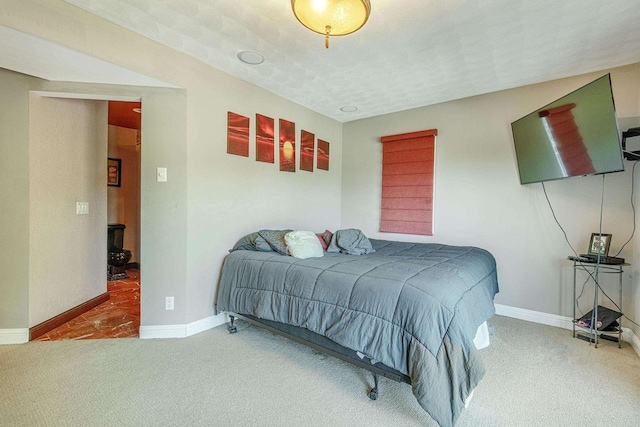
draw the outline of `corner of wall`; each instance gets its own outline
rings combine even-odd
[[[0,345],[21,344],[29,342],[29,328],[20,328],[18,329],[0,329]]]

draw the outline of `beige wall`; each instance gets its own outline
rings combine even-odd
[[[630,295],[629,300],[631,304],[626,314],[637,323],[640,323],[640,293],[640,239],[636,234],[636,238],[632,241],[634,261],[632,267],[632,282],[629,291]],[[622,131],[634,127],[640,127],[640,111],[637,117],[618,120]],[[640,209],[638,209],[638,200],[640,200],[640,183],[636,181],[634,190],[634,201],[636,208],[636,214],[635,218],[637,226],[640,226]],[[630,327],[634,332],[636,336],[640,338],[640,326],[632,324],[625,319],[624,326]],[[635,145],[629,148],[633,151],[638,150],[639,146]],[[638,176],[639,171],[635,171],[636,180]],[[638,137],[633,139],[637,143]],[[633,165],[629,165],[628,168],[631,169]],[[640,166],[639,164],[636,168],[637,170]],[[640,86],[640,81],[637,85]]]
[[[39,86],[39,79],[0,69],[0,226],[0,243],[2,247],[0,262],[0,329],[26,328],[28,323],[29,237],[29,128],[29,89]]]
[[[141,325],[173,325],[194,322],[213,315],[215,294],[222,261],[229,248],[244,234],[257,229],[286,227],[319,230],[338,228],[340,223],[342,126],[337,122],[219,71],[83,11],[60,0],[36,0],[31,2],[5,1],[0,9],[0,24],[41,37],[141,73],[182,86],[185,90],[157,89],[55,82],[45,82],[43,90],[141,97],[143,103],[141,169],[141,272],[142,282]],[[255,162],[253,146],[250,159],[226,154],[226,117],[228,110],[251,117],[251,134],[255,133],[255,113],[296,122],[297,135],[302,128],[331,143],[331,171],[285,173],[278,171],[277,165]],[[168,167],[168,183],[155,182],[156,167]],[[175,297],[175,311],[164,311],[165,296]]]
[[[210,80],[198,91],[189,95],[188,193],[189,197],[188,243],[189,323],[201,319],[211,314],[218,279],[223,259],[235,242],[245,234],[264,228],[281,229],[285,228],[321,231],[338,228],[340,223],[340,204],[342,133],[341,124],[245,83],[225,78],[226,84],[215,84],[215,80]],[[312,173],[299,170],[299,149],[297,153],[297,173],[279,172],[278,163],[270,164],[256,161],[254,142],[250,145],[249,158],[226,154],[226,115],[228,110],[251,118],[250,139],[254,141],[256,112],[274,118],[277,126],[278,118],[284,118],[296,123],[296,136],[299,145],[300,130],[304,129],[330,142],[330,171],[316,170]]]
[[[498,260],[501,290],[496,302],[554,314],[571,315],[570,267],[565,259],[569,251],[549,212],[540,187],[519,185],[509,123],[602,74],[598,73],[506,91],[349,123],[343,125],[132,33],[59,0],[5,1],[0,9],[0,24],[34,35],[185,88],[178,90],[52,82],[43,82],[43,90],[134,96],[143,99],[143,130],[141,180],[141,203],[142,325],[170,325],[190,323],[210,316],[222,261],[228,249],[241,235],[259,228],[304,228],[319,230],[357,226],[373,237],[478,245],[491,250]],[[438,127],[437,151],[435,236],[431,239],[378,234],[380,136]],[[226,154],[226,111],[250,116],[255,134],[255,113],[295,121],[297,132],[303,128],[331,142],[331,171],[279,173],[276,166]],[[547,188],[558,215],[576,247],[585,249],[589,235],[596,227],[601,177],[588,177],[549,183]],[[628,205],[630,178],[628,172],[606,176],[605,229],[614,235],[614,251],[630,233],[632,215]],[[614,70],[612,76],[619,117],[639,117],[638,66]],[[6,306],[23,304],[24,288],[12,292]],[[155,182],[156,167],[167,167],[169,179],[166,183]],[[164,297],[175,296],[175,311],[164,311]],[[25,162],[24,152],[13,152],[7,162]],[[633,248],[627,247],[621,255],[633,260]],[[625,276],[625,284],[637,286],[636,277]],[[11,234],[18,240],[26,238],[27,230]],[[17,174],[18,186],[25,189],[25,177]],[[635,297],[627,287],[627,301]]]
[[[29,214],[30,234],[29,257],[29,327],[33,326],[106,292],[106,197],[107,103],[103,101],[45,98],[33,93],[30,95],[29,128]],[[76,202],[89,202],[89,215],[76,215]]]
[[[360,227],[370,236],[395,240],[407,240],[478,246],[490,250],[497,258],[500,288],[496,303],[553,314],[571,316],[572,298],[571,265],[565,258],[572,253],[553,219],[540,184],[520,186],[510,126],[511,122],[604,74],[600,72],[591,74],[464,99],[348,123],[344,127],[344,165],[342,187],[342,227]],[[381,153],[380,136],[436,128],[435,232],[432,238],[379,233]],[[557,216],[578,253],[586,251],[590,234],[598,229],[602,175],[546,183],[546,187]],[[631,189],[630,163],[626,162],[627,172],[606,175],[606,188],[603,232],[613,234],[611,252],[616,253],[632,232],[633,218],[629,201]],[[640,117],[640,64],[611,70],[618,117]],[[626,301],[625,309],[633,313],[634,301],[630,289],[637,287],[637,276],[624,275]],[[602,281],[609,294],[617,294],[614,282],[608,277]],[[634,261],[634,247],[628,244],[621,256]],[[585,296],[582,307],[590,305]]]
[[[56,82],[43,82],[43,89],[47,91],[84,94],[94,94],[102,96],[122,96],[141,99],[143,103],[142,119],[144,128],[141,155],[141,246],[140,250],[141,274],[141,325],[184,324],[188,308],[185,303],[187,294],[186,283],[186,265],[187,251],[186,244],[187,202],[186,179],[187,172],[186,153],[186,94],[184,90],[172,89]],[[169,171],[169,181],[165,183],[156,182],[156,166],[166,166]],[[176,301],[175,311],[164,311],[165,296],[174,296]]]
[[[140,146],[136,143],[138,136],[138,130],[109,125],[109,157],[120,159],[122,167],[121,174],[121,187],[108,186],[108,224],[116,223],[125,224],[124,239],[124,248],[131,251],[130,263],[139,263],[140,232],[139,234],[140,202]]]

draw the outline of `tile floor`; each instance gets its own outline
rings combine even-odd
[[[35,339],[34,341],[51,341],[77,339],[128,338],[138,336],[140,320],[140,272],[134,268],[126,271],[130,279],[107,282],[107,290],[110,295],[110,300],[92,309],[59,327]]]

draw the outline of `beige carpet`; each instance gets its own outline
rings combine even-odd
[[[13,346],[0,346],[0,426],[392,426],[432,426],[436,425],[417,404],[408,385],[381,378],[379,400],[371,401],[365,394],[374,382],[370,373],[242,322],[238,334],[230,335],[221,327],[184,339],[150,340],[124,339],[83,341],[37,342]],[[582,340],[573,339],[568,331],[497,316],[489,321],[492,345],[481,352],[487,371],[469,407],[461,416],[458,426],[638,426],[640,422],[640,359],[626,342],[621,350],[615,343],[605,342],[597,349]]]

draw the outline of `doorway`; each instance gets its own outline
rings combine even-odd
[[[119,255],[126,253],[127,257],[118,274],[113,274],[113,263],[105,261],[107,272],[106,289],[109,299],[33,340],[40,341],[51,341],[76,339],[130,338],[139,336],[140,318],[140,224],[141,178],[140,174],[141,160],[141,117],[142,107],[141,102],[123,101],[108,101],[108,147],[105,160],[109,165],[118,165],[113,171],[108,168],[106,213],[108,229],[112,229],[114,224],[121,231]],[[118,250],[110,246],[107,251],[111,255]]]

